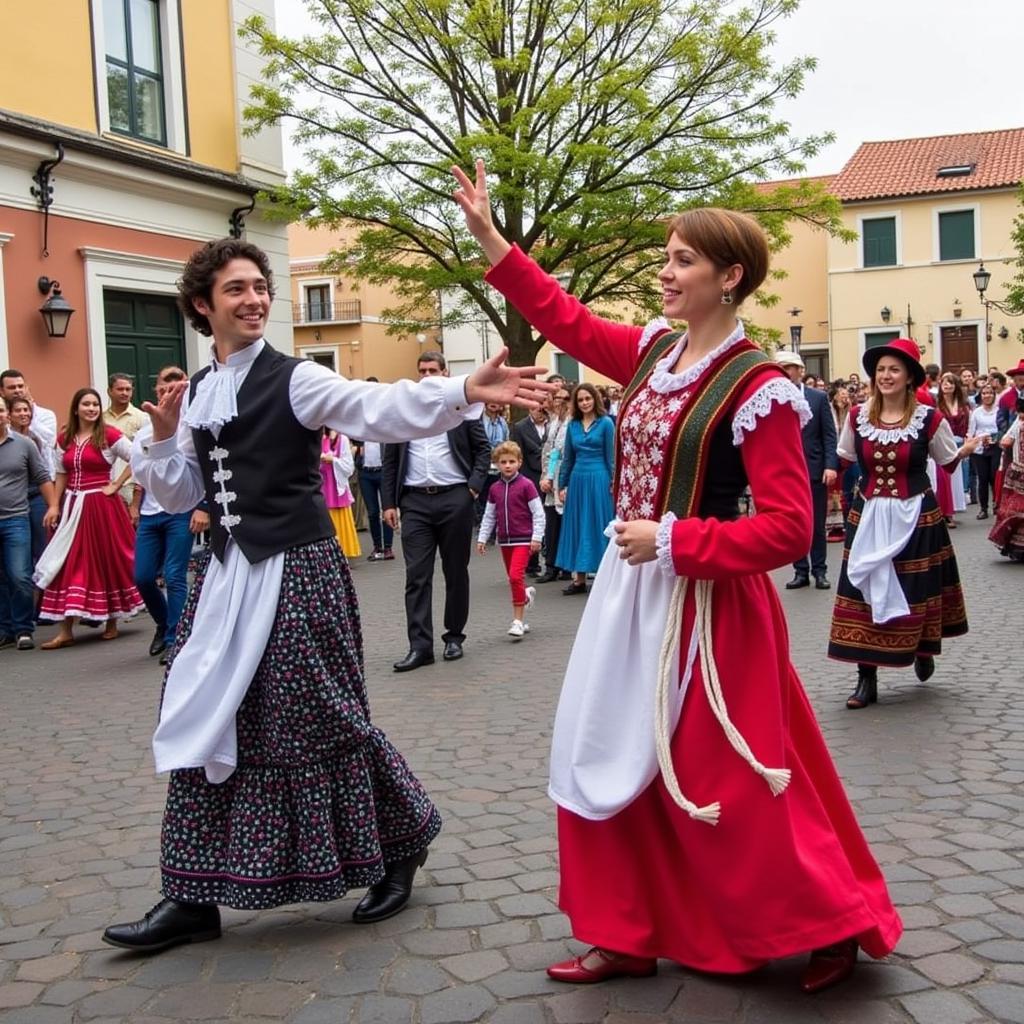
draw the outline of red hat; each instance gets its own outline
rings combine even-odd
[[[923,384],[926,375],[919,358],[919,349],[917,343],[911,339],[899,338],[885,344],[870,348],[863,354],[862,363],[866,371],[873,379],[878,361],[884,355],[894,356],[901,360],[906,366],[912,378],[915,389]]]
[[[1008,376],[1012,376],[1022,374],[1024,374],[1024,359],[1021,359],[1016,367],[1008,370],[1006,372]]]

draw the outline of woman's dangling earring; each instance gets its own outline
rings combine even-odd
[[[728,288],[723,288],[721,298],[721,304],[726,305],[733,305],[733,297],[732,290]]]

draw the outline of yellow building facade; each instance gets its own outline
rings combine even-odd
[[[243,135],[241,111],[252,83],[259,79],[262,60],[237,33],[243,19],[254,12],[274,21],[274,0],[64,0],[58,9],[25,3],[6,4],[0,43],[0,366],[22,369],[39,403],[64,410],[71,392],[87,383],[104,392],[110,371],[130,372],[136,379],[136,400],[147,398],[158,366],[177,361],[191,372],[208,361],[207,345],[175,308],[176,281],[188,257],[201,243],[234,233],[265,249],[284,296],[272,309],[267,335],[279,348],[292,349],[285,226],[263,218],[253,199],[261,188],[285,180],[279,128]],[[64,336],[51,336],[38,312],[58,282],[62,296],[74,310]]]

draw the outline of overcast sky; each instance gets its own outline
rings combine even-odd
[[[819,63],[801,96],[778,110],[799,136],[832,130],[838,139],[807,166],[809,174],[837,173],[861,142],[1006,128],[1024,127],[1024,85],[1019,67],[1024,51],[1024,2],[1018,0],[804,0],[796,14],[777,25],[779,59],[802,55],[816,55]],[[305,23],[302,0],[275,0],[279,30],[287,34],[301,34]],[[298,157],[286,147],[286,163]]]

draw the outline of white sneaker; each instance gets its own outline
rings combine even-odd
[[[528,623],[524,621],[523,621],[522,625],[524,634],[530,632],[530,627]]]
[[[524,623],[518,619],[514,619],[508,631],[508,635],[517,639],[522,638],[527,630],[524,626]]]
[[[534,602],[536,594],[536,588],[531,586],[532,587],[527,587],[525,591],[526,597],[525,609],[529,609]]]

